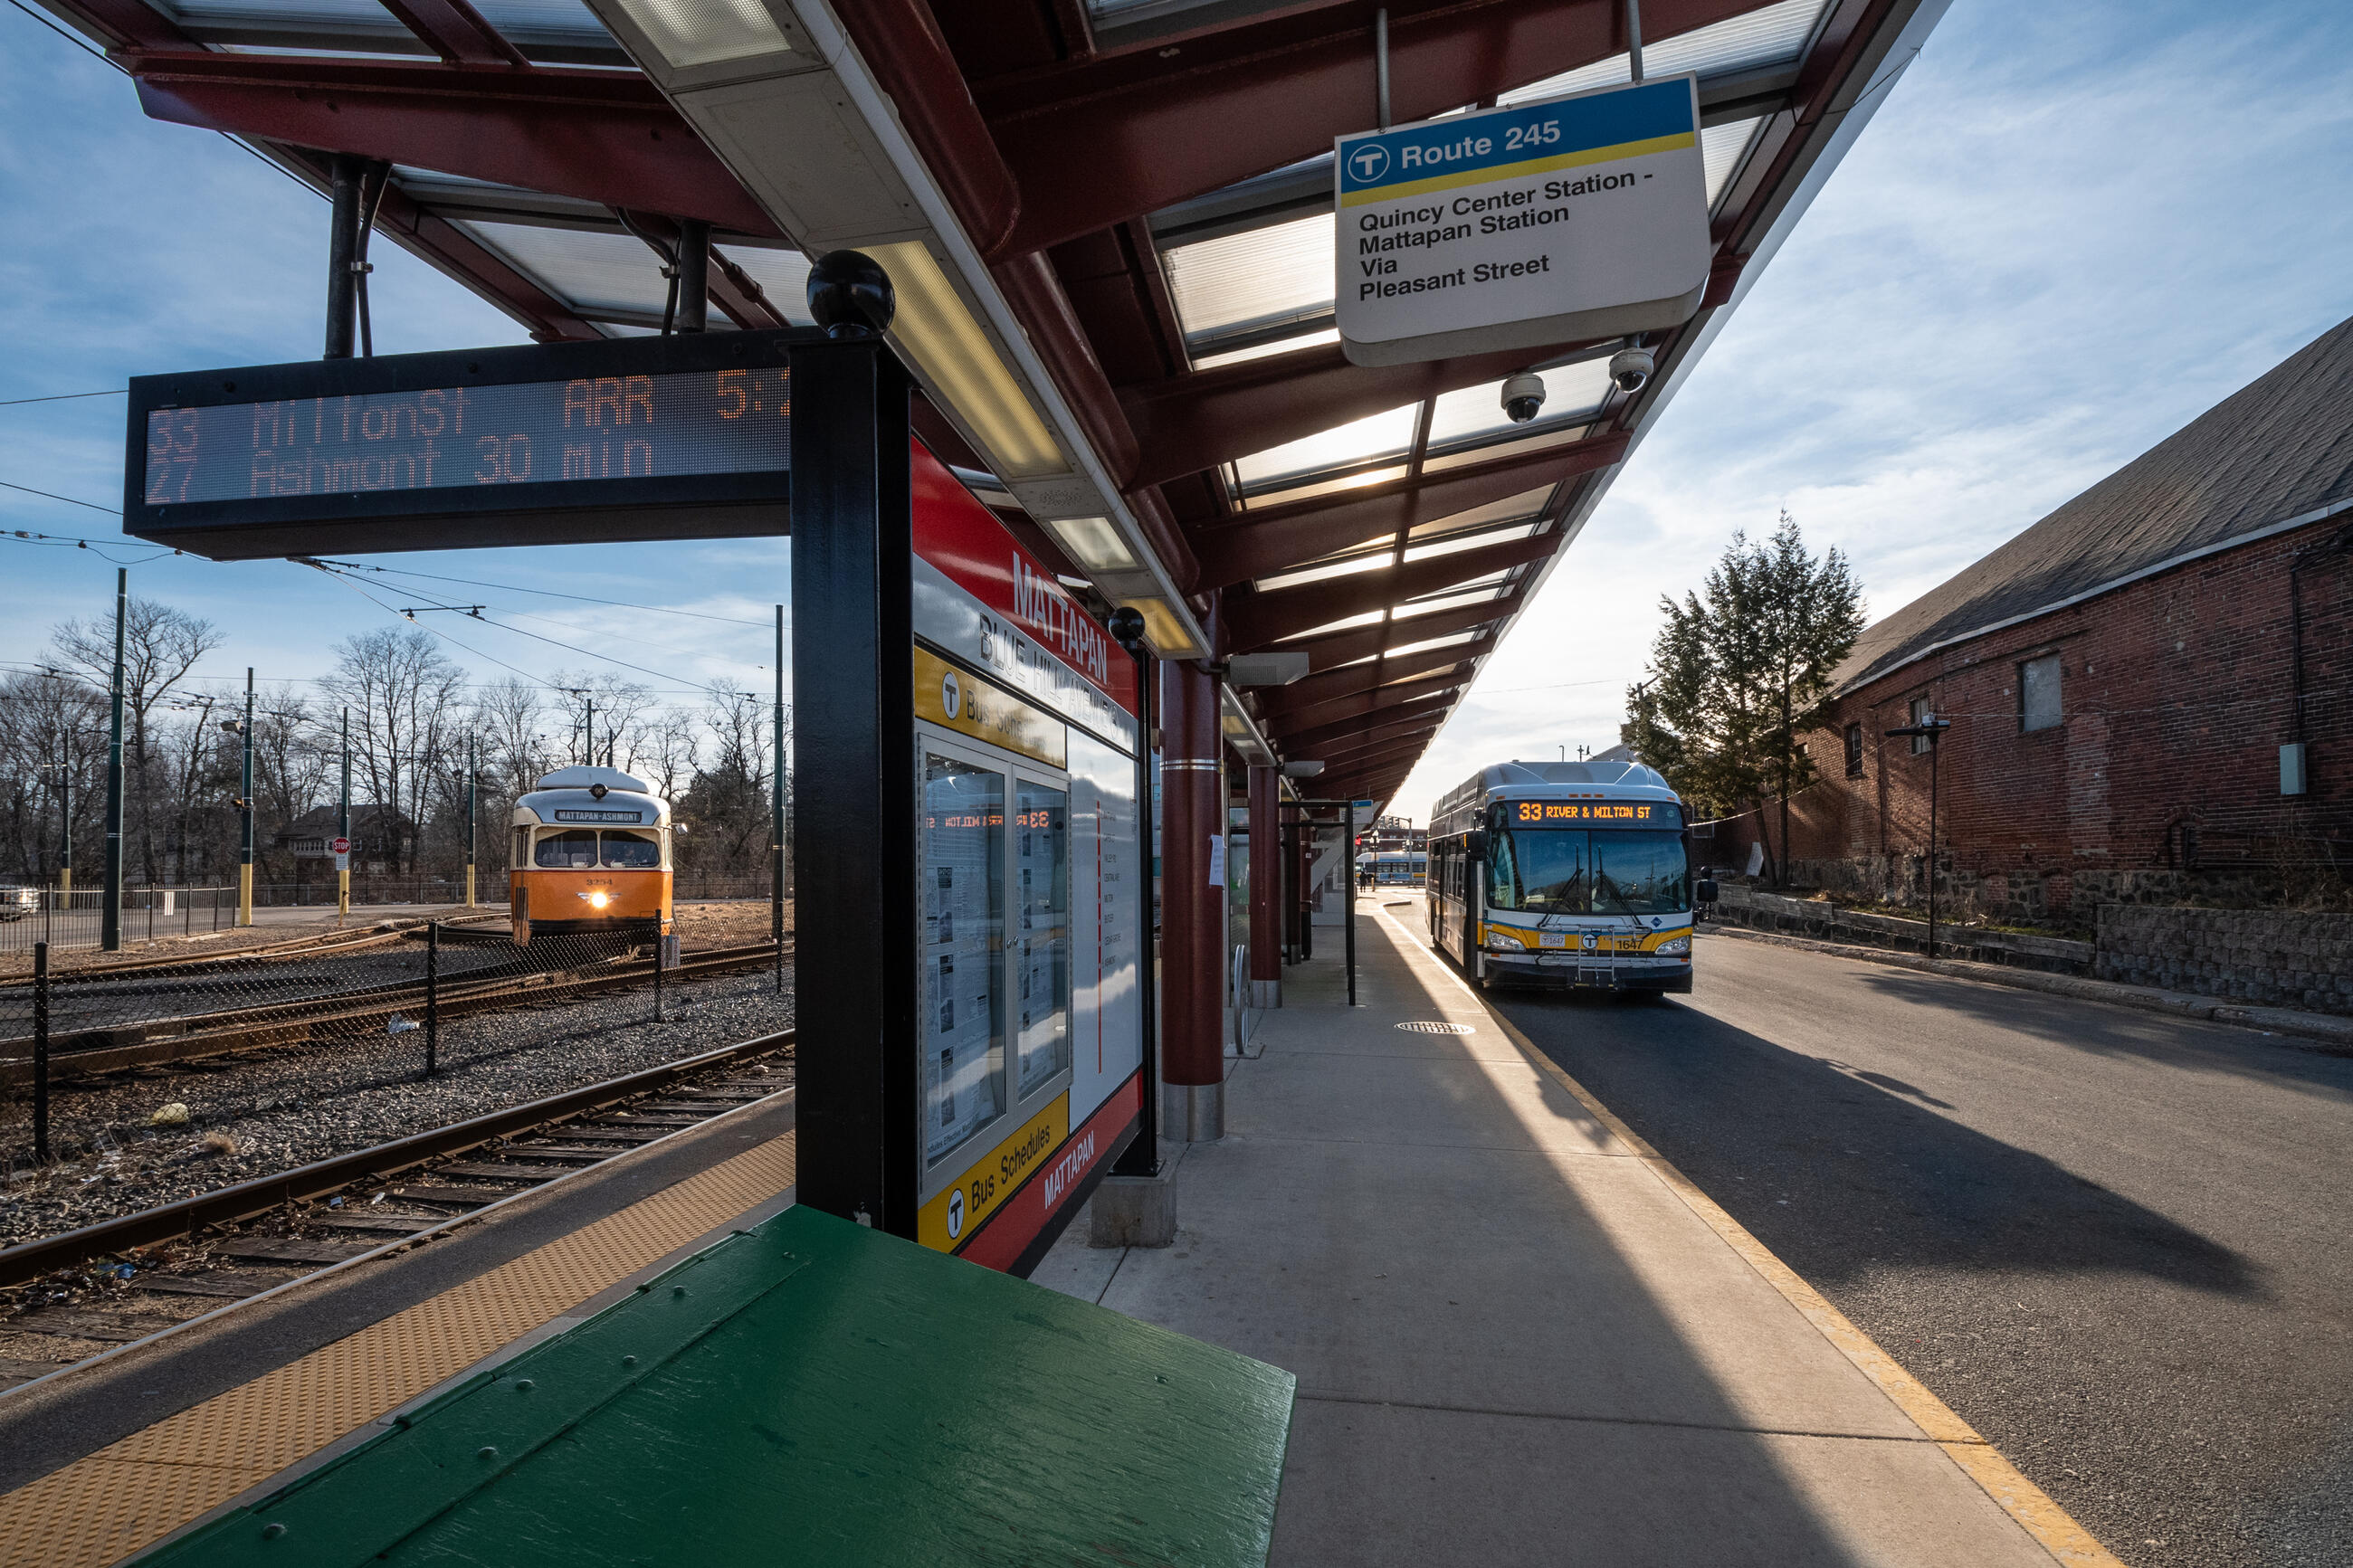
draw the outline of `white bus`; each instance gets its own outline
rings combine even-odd
[[[1506,981],[1545,985],[1688,994],[1692,988],[1692,886],[1682,804],[1660,774],[1638,762],[1502,763],[1486,768],[1440,799],[1433,810],[1430,838],[1429,914],[1431,942],[1482,984]]]

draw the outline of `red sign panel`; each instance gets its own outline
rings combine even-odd
[[[1134,662],[1054,577],[943,464],[918,442],[912,450],[914,551],[995,614],[1004,617],[1124,710],[1135,714]]]

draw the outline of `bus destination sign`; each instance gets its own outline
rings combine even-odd
[[[1634,826],[1680,826],[1680,810],[1672,805],[1629,802],[1571,803],[1525,799],[1513,805],[1513,818],[1515,826],[1567,826],[1570,824],[1611,823]]]
[[[789,529],[789,347],[808,331],[716,333],[334,361],[137,378],[132,383],[125,498],[127,532],[221,560],[287,554],[782,533]]]

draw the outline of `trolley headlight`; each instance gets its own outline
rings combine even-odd
[[[1686,956],[1691,951],[1691,938],[1686,935],[1670,939],[1661,943],[1654,952],[1661,956]]]
[[[608,905],[608,895],[602,891],[593,891],[582,895],[591,905],[593,909],[602,910]]]

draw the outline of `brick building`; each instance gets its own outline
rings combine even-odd
[[[1939,757],[1939,885],[1988,915],[2088,921],[2098,902],[2261,901],[2341,896],[2353,868],[2353,321],[2347,321],[1927,595],[1868,628],[1841,672],[1832,723],[1810,741],[1820,779],[1791,800],[1792,879],[1797,884],[1916,902],[1926,865],[1931,761],[1924,742],[1883,736],[1929,711],[1950,721]],[[1703,858],[1738,865],[1757,827],[1755,817],[1724,825]],[[1778,838],[1778,813],[1767,810],[1764,831]]]

